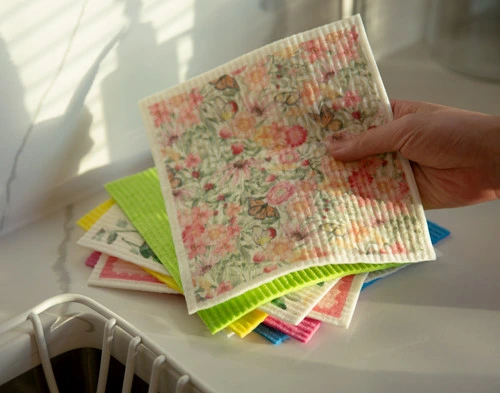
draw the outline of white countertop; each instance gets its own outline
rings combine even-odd
[[[173,295],[162,295],[88,287],[86,283],[91,271],[84,263],[89,251],[75,245],[83,231],[75,225],[75,219],[107,197],[103,192],[77,204],[68,206],[58,212],[23,229],[0,238],[1,261],[0,274],[0,322],[4,322],[20,312],[52,296],[65,292],[87,295],[113,310],[153,339],[194,374],[217,392],[294,391],[328,391],[420,392],[425,391],[448,392],[496,392],[500,387],[500,332],[500,267],[498,253],[500,201],[461,209],[428,212],[428,218],[450,229],[453,235],[439,245],[438,250],[442,255],[438,261],[411,267],[366,289],[362,294],[349,331],[323,324],[310,343],[305,345],[291,340],[276,347],[254,333],[243,340],[235,337],[229,339],[222,335],[211,336],[197,316],[188,316],[183,299]]]
[[[500,228],[500,201],[459,209],[428,212],[428,218],[449,229],[453,235],[437,246],[441,256],[438,261],[411,267],[366,289],[362,294],[349,331],[324,324],[311,342],[305,345],[291,340],[276,347],[254,333],[242,340],[221,335],[211,336],[197,316],[188,316],[183,299],[176,296],[87,287],[90,269],[83,264],[90,251],[75,245],[83,231],[75,225],[75,220],[108,197],[101,187],[102,183],[115,177],[136,172],[152,164],[140,126],[136,124],[122,133],[125,139],[121,141],[113,127],[119,127],[120,120],[112,116],[118,109],[116,102],[113,108],[102,108],[107,114],[108,135],[114,146],[120,146],[116,159],[83,172],[73,171],[52,173],[60,182],[50,189],[50,198],[31,205],[24,216],[19,215],[20,224],[12,223],[9,233],[0,237],[0,323],[54,295],[69,292],[87,295],[113,310],[148,335],[194,374],[217,392],[318,391],[361,392],[496,392],[500,391],[500,258],[498,248]],[[474,80],[447,71],[433,62],[422,45],[411,45],[379,60],[379,66],[389,95],[394,98],[426,100],[500,115],[500,86]],[[20,160],[20,171],[14,188],[13,215],[31,200],[25,194],[34,189],[29,182],[33,179],[24,172],[33,157],[28,154],[43,137],[33,132],[34,138]],[[198,35],[194,66],[189,72],[197,73],[239,54],[227,48],[204,63]],[[268,28],[254,27],[263,33],[249,40],[243,51],[256,47],[277,33],[268,29],[274,22],[270,19],[261,23]],[[138,62],[132,62],[131,69],[98,86],[115,90],[115,95],[121,94],[120,81],[126,80]],[[71,149],[61,154],[49,149],[53,167],[64,167]],[[94,157],[98,157],[97,128],[93,128]],[[169,34],[153,23],[153,1],[150,5],[149,15],[155,28]],[[102,127],[102,120],[93,112],[96,127]],[[261,15],[249,5],[248,15]],[[99,110],[93,100],[88,106],[93,111]],[[285,19],[282,32],[291,30]],[[132,40],[133,45],[122,48],[130,50],[138,43]],[[175,83],[176,77],[162,86]],[[141,88],[132,86],[135,95]],[[279,2],[261,2],[270,6]],[[16,205],[16,196],[24,200]],[[14,229],[27,221],[31,224]],[[27,102],[27,112],[34,106]],[[134,155],[133,145],[139,146]]]

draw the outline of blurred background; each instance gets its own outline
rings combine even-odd
[[[386,87],[391,98],[425,100],[500,115],[500,0],[364,0],[16,0],[0,2],[0,235],[27,224],[42,216],[96,192],[106,182],[153,166],[146,137],[137,107],[137,101],[146,96],[172,86],[268,43],[357,13],[361,14]],[[123,36],[116,35],[125,25],[129,28]],[[117,36],[116,46],[107,44]]]

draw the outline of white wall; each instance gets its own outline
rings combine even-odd
[[[136,105],[140,98],[173,85],[274,40],[336,20],[340,17],[340,6],[336,1],[314,0],[249,0],[242,1],[220,0],[21,0],[0,2],[0,186],[0,200],[1,234],[96,191],[106,182],[152,165],[148,146]],[[367,2],[366,19],[369,37],[378,58],[413,42],[421,36],[425,1],[374,0]],[[106,43],[127,22],[130,27],[128,34],[105,58],[94,80],[88,79],[80,87],[72,108],[67,108],[80,82]]]

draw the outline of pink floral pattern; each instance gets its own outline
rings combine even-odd
[[[368,255],[426,253],[424,223],[418,216],[400,159],[393,153],[348,164],[337,163],[329,153],[329,148],[336,139],[363,132],[387,121],[387,112],[367,58],[367,48],[360,43],[358,27],[352,23],[324,36],[283,48],[243,67],[237,66],[218,75],[209,82],[200,78],[197,87],[181,94],[161,93],[148,108],[155,149],[166,166],[172,191],[172,201],[176,209],[193,290],[198,304],[221,295],[227,296],[242,287],[287,273],[296,264],[313,263],[348,254],[366,262]]]
[[[157,279],[150,275],[141,268],[131,263],[126,262],[115,257],[108,257],[105,264],[102,269],[100,274],[100,278],[126,279],[124,280],[155,283],[161,283]]]
[[[309,317],[341,327],[348,328],[354,313],[359,296],[368,273],[353,275],[342,277],[329,291],[313,309],[309,315]]]
[[[94,286],[151,292],[173,294],[178,292],[163,283],[138,266],[118,258],[104,254],[100,254],[88,282],[89,285]]]
[[[351,275],[341,278],[340,280],[323,298],[319,303],[319,304],[315,306],[313,310],[318,313],[327,315],[333,318],[340,318],[342,314],[353,280],[355,276]]]

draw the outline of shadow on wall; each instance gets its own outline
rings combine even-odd
[[[142,1],[128,0],[116,0],[124,3],[125,7],[124,11],[129,24],[128,34],[119,43],[117,49],[118,64],[116,70],[105,78],[101,85],[101,89],[109,152],[111,162],[115,162],[121,154],[114,147],[125,138],[131,146],[136,145],[149,152],[149,148],[138,108],[138,101],[160,90],[174,85],[179,82],[178,74],[177,39],[171,39],[159,45],[156,40],[156,33],[151,23],[144,23],[140,21]],[[154,165],[149,154],[136,171]]]
[[[150,151],[137,103],[143,98],[198,75],[262,45],[296,32],[313,27],[322,22],[326,23],[335,19],[336,15],[328,6],[316,7],[315,5],[330,3],[324,0],[300,1],[289,7],[286,2],[267,0],[256,2],[193,1],[192,5],[187,1],[175,15],[174,9],[171,18],[166,17],[163,26],[154,26],[150,23],[140,20],[145,11],[143,2],[131,0],[115,0],[124,4],[124,12],[129,24],[129,30],[126,36],[119,42],[117,50],[117,68],[102,81],[101,89],[110,160],[114,162],[124,158],[115,146],[128,144],[139,151]],[[159,43],[158,33],[160,29],[170,28],[169,24],[180,24],[182,20],[192,25],[191,29],[184,27],[184,32]],[[153,165],[149,154],[135,171]],[[241,28],[248,25],[249,17],[253,20],[249,28]],[[265,3],[279,3],[270,6]]]
[[[1,197],[0,202],[0,234],[20,225],[34,212],[40,216],[51,203],[51,193],[66,179],[77,175],[80,161],[92,148],[93,142],[89,135],[92,116],[86,108],[82,109],[86,91],[83,97],[74,96],[63,115],[40,123],[34,124],[24,105],[24,90],[15,66],[11,61],[4,42],[0,39],[0,67],[2,74],[0,89],[8,99],[0,104],[0,124],[2,124],[2,136],[0,166]],[[10,216],[16,218],[15,224],[9,221]]]
[[[199,1],[165,3],[169,9],[159,26],[143,21],[144,5],[140,0],[116,0],[117,4],[123,5],[125,15],[129,23],[129,32],[117,45],[117,68],[103,80],[99,87],[102,98],[107,144],[111,166],[122,167],[113,177],[144,169],[153,165],[137,104],[139,100],[160,90],[170,87],[187,78],[191,78],[261,46],[292,34],[338,19],[338,2],[323,0],[300,0],[292,2],[281,0],[262,0],[251,2],[232,2],[228,0]],[[4,43],[0,41],[1,91],[8,91],[9,102],[0,104],[0,117],[3,130],[0,160],[0,211],[5,227],[18,226],[34,214],[38,217],[53,203],[56,191],[68,186],[69,180],[76,176],[81,159],[94,147],[89,132],[93,116],[83,107],[86,91],[81,98],[78,106],[69,107],[65,115],[31,126],[32,120],[24,105],[24,89]],[[183,24],[181,31],[162,42],[161,30],[175,30],[176,24]],[[96,181],[109,181],[95,171],[89,171],[89,175],[95,176]],[[91,189],[81,191],[87,194],[100,186],[90,184]],[[158,7],[161,2],[150,2],[147,7]],[[130,157],[129,151],[138,151],[134,157]],[[69,193],[69,198],[74,201],[74,193]]]
[[[339,1],[309,0],[290,1],[284,0],[260,0],[256,2],[235,3],[229,1],[225,7],[214,7],[212,2],[199,0],[195,2],[194,11],[195,21],[191,36],[193,43],[193,57],[190,63],[187,77],[192,78],[262,46],[287,37],[334,21],[340,18]]]
[[[251,50],[291,34],[315,27],[322,23],[327,23],[338,18],[338,3],[318,0],[289,3],[277,0],[262,0],[258,2],[241,2],[235,3],[220,1],[194,1],[191,7],[188,2],[180,12],[165,20],[160,29],[183,20],[189,20],[189,16],[193,17],[192,28],[163,42],[158,42],[158,26],[154,26],[149,22],[141,21],[144,6],[141,1],[127,0],[116,0],[124,4],[124,12],[129,24],[129,33],[118,43],[117,54],[117,68],[102,81],[101,89],[110,158],[111,162],[124,158],[114,146],[128,144],[139,151],[150,151],[137,103],[141,99],[162,90],[173,86],[186,79],[192,78]],[[154,165],[148,153],[137,170]],[[248,25],[250,17],[251,23],[249,28],[241,28]]]

